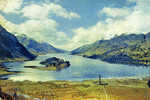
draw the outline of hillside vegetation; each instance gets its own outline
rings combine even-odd
[[[0,25],[0,62],[3,61],[7,61],[11,59],[12,60],[20,59],[27,60],[31,60],[35,58],[35,57],[37,57],[32,54],[21,44],[19,42],[15,36],[7,31],[7,30]]]
[[[83,46],[72,51],[72,54],[78,55],[90,58],[96,59],[100,59],[104,61],[106,61],[112,63],[130,64],[139,65],[144,65],[149,66],[150,64],[150,33],[146,33],[148,34],[132,34],[126,35],[124,34],[113,38],[109,40],[102,40],[95,42],[95,43]]]
[[[60,49],[56,48],[50,44],[46,42],[39,42],[34,39],[27,36],[23,34],[21,35],[16,35],[17,38],[20,43],[25,47],[26,47],[26,49],[30,51],[32,53],[36,55],[44,54],[51,53],[63,53],[67,52],[67,51]]]

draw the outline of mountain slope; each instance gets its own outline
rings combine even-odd
[[[63,53],[66,51],[59,49],[58,49],[49,44],[44,42],[40,43],[33,39],[28,37],[25,35],[17,35],[17,37],[20,43],[24,45],[28,50],[34,54],[38,54],[36,55],[40,54],[55,53]]]
[[[72,54],[80,55],[86,57],[96,59],[100,59],[104,61],[106,61],[112,63],[130,64],[139,65],[150,65],[150,33],[145,34],[147,35],[141,34],[137,34],[123,35],[115,37],[109,40],[101,40],[89,45],[83,46],[72,51]]]
[[[0,60],[16,59],[19,59],[30,60],[35,58],[35,56],[26,50],[26,49],[23,45],[19,43],[16,37],[10,33],[0,25]]]

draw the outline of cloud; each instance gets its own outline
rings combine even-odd
[[[82,27],[81,27],[72,31],[77,34],[73,37],[73,41],[76,43],[81,42],[79,43],[85,44],[86,43],[93,42],[93,40],[101,39],[98,37],[100,34],[100,29],[99,31],[98,27],[101,27],[102,24],[100,23],[96,23],[98,24],[93,27],[88,27],[90,28],[86,29]]]
[[[80,18],[80,14],[79,16],[78,14],[73,12],[69,12],[64,8],[60,5],[52,3],[48,5],[47,4],[49,11],[50,9],[50,13],[54,13],[55,15],[63,17],[69,19],[76,18]]]
[[[18,9],[19,11],[23,2],[23,0],[0,0],[1,5],[0,6],[0,10],[4,12],[5,13],[18,13]]]
[[[107,16],[115,18],[116,17],[122,17],[126,16],[130,14],[130,10],[127,8],[114,8],[104,7],[101,11],[100,10],[98,14],[99,16],[105,14]]]
[[[26,17],[32,19],[43,19],[47,18],[49,13],[49,9],[46,8],[46,7],[35,4],[32,4],[32,5],[24,7],[21,12],[25,18]]]
[[[99,13],[99,14],[103,14],[107,15],[106,19],[104,20],[99,20],[96,25],[91,26],[87,28],[81,27],[73,30],[73,31],[75,34],[75,35],[72,39],[73,42],[74,40],[74,44],[72,43],[73,46],[71,47],[76,48],[83,45],[92,43],[98,40],[103,39],[109,39],[116,35],[120,35],[124,33],[126,34],[135,33],[145,33],[150,32],[150,24],[149,22],[150,18],[150,14],[149,12],[150,8],[149,3],[150,5],[150,0],[146,0],[142,1],[141,0],[137,1],[134,1],[132,0],[132,2],[136,2],[136,5],[133,7],[129,9],[121,8],[114,8],[104,7]],[[131,4],[131,0],[130,1]]]
[[[0,0],[0,10],[3,10],[5,7],[7,3],[5,0]]]
[[[19,25],[18,26],[18,32],[21,32],[25,34],[34,33],[39,33],[37,32],[41,33],[40,32],[51,30],[49,31],[55,31],[57,26],[57,23],[53,20],[49,19],[45,19],[41,21],[42,20],[36,20],[32,19],[34,20],[29,20]]]
[[[16,35],[25,34],[29,37],[33,38],[38,41],[41,42],[47,42],[53,45],[63,45],[69,42],[70,40],[70,38],[63,32],[57,30],[57,27],[59,27],[59,24],[54,20],[50,19],[34,20],[36,19],[29,20],[23,23],[19,24],[14,24],[7,20],[2,16],[0,14],[0,19],[3,19],[0,22],[0,24],[10,32]]]
[[[65,34],[64,32],[61,32],[57,30],[58,25],[59,24],[54,21],[55,20],[46,19],[44,20],[30,20],[20,25],[18,25],[18,27],[16,31],[18,32],[22,32],[22,33],[27,35],[28,36],[33,38],[39,41],[44,41],[49,42],[53,44],[58,45],[61,43],[61,44],[65,43],[65,39],[67,42],[67,38],[68,38]]]
[[[39,19],[47,17],[50,15],[53,15],[54,13],[54,15],[62,17],[68,19],[76,18],[80,18],[80,14],[79,16],[78,14],[73,12],[69,12],[64,8],[60,5],[53,3],[45,3],[40,5],[36,4],[32,4],[23,8],[22,11],[21,11],[24,17]]]
[[[105,7],[99,11],[98,10],[98,15],[100,19],[102,15],[103,16],[107,16],[102,21],[101,19],[94,25],[87,28],[83,26],[75,29],[71,29],[74,34],[74,36],[70,39],[66,34],[66,33],[59,30],[58,29],[60,26],[58,22],[53,19],[52,20],[52,16],[58,16],[63,18],[68,19],[80,18],[80,15],[74,12],[70,11],[69,11],[60,5],[55,3],[48,2],[46,3],[36,4],[32,3],[27,5],[23,7],[21,7],[22,3],[22,0],[11,0],[13,1],[8,3],[3,0],[0,3],[8,4],[6,6],[0,6],[0,10],[4,12],[5,13],[18,13],[27,19],[26,21],[19,24],[14,24],[7,20],[2,16],[0,16],[1,21],[0,21],[4,26],[8,28],[10,32],[12,32],[20,34],[25,34],[36,39],[40,41],[45,41],[49,42],[57,47],[59,47],[71,50],[86,44],[89,44],[101,39],[109,39],[116,35],[120,35],[123,33],[129,34],[132,33],[145,33],[150,31],[150,22],[149,24],[150,16],[150,8],[149,3],[150,5],[150,0],[128,0],[128,3],[135,3],[136,5],[132,7],[129,8],[125,7],[119,8]],[[2,8],[5,7],[5,9]]]
[[[14,0],[13,3],[8,4],[10,5],[6,5],[10,7],[12,6],[15,6],[16,3],[16,7],[14,7],[11,9],[0,9],[2,11],[5,13],[12,13],[19,14],[20,17],[24,17],[29,18],[23,22],[19,24],[15,24],[6,19],[4,16],[0,15],[0,24],[5,27],[8,31],[16,35],[22,34],[26,34],[26,35],[35,39],[42,42],[43,41],[48,42],[53,45],[60,46],[60,45],[64,45],[70,41],[70,38],[65,34],[67,33],[60,31],[62,30],[58,30],[59,24],[55,20],[48,16],[54,15],[62,17],[68,19],[79,18],[80,16],[76,13],[67,11],[67,10],[60,5],[53,3],[34,4],[34,3],[29,4],[21,8],[22,2],[19,3],[19,0]]]
[[[48,42],[53,45],[63,45],[67,43],[70,39],[65,33],[60,31],[60,30],[56,29],[59,27],[59,23],[58,23],[54,20],[50,18],[49,19],[46,15],[42,17],[40,15],[40,18],[35,16],[30,17],[30,19],[26,20],[26,21],[19,24],[15,24],[11,22],[1,15],[0,16],[0,24],[4,27],[10,32],[16,35],[22,34],[26,34],[27,36],[31,37],[40,42],[45,41],[43,42]]]

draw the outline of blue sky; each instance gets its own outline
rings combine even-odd
[[[68,50],[71,50],[83,45],[92,43],[98,40],[103,39],[107,39],[111,38],[116,35],[119,35],[123,33],[129,34],[130,33],[145,33],[150,31],[149,29],[150,25],[149,23],[144,24],[150,19],[150,12],[149,14],[150,7],[149,7],[150,0],[137,1],[135,0],[6,0],[2,0],[0,8],[0,13],[1,23],[3,24],[5,23],[6,28],[11,32],[15,34],[24,34],[37,40],[38,41],[45,41],[57,47]]]
[[[62,26],[65,26],[59,28],[69,33],[70,33],[72,32],[68,30],[68,28],[70,29],[75,28],[82,27],[82,26],[86,28],[88,28],[90,26],[94,25],[101,19],[102,20],[106,18],[106,16],[101,16],[101,18],[98,17],[100,16],[97,16],[97,13],[106,6],[113,7],[117,7],[119,8],[123,6],[130,6],[126,3],[128,2],[123,2],[123,0],[118,0],[120,2],[117,2],[117,0],[61,0],[63,1],[60,0],[60,2],[57,2],[60,4],[69,11],[72,11],[78,13],[81,17],[80,19],[68,20],[70,21],[59,18],[53,17],[60,23],[61,23]]]

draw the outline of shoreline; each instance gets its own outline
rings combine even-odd
[[[40,83],[53,82],[77,82],[81,83],[85,81],[96,81],[100,80],[97,78],[92,78],[94,79],[90,79],[76,80],[56,80],[58,79],[54,80],[41,81],[37,81],[25,80],[19,80],[21,81],[15,80],[11,80],[7,79],[7,81],[18,82],[26,82],[26,81],[35,83],[42,82]],[[146,80],[150,80],[150,76],[146,77],[119,77],[105,78],[101,78],[101,80],[107,81],[110,80],[144,80],[142,79]],[[11,74],[7,74],[5,75],[0,75],[0,79],[0,80],[4,80],[1,78],[1,76],[13,75]],[[16,74],[21,72],[15,72],[17,73],[13,73]]]
[[[40,83],[38,82],[42,83],[53,82],[76,82],[81,83],[87,81],[92,81],[90,82],[95,81],[99,81],[99,79],[97,78],[93,79],[88,79],[77,81],[79,80],[56,80],[42,81],[32,81],[28,80],[18,81],[11,80],[7,80],[5,81],[18,82],[27,82],[25,81],[30,82],[33,83],[31,82],[36,83]],[[133,80],[140,80],[138,81],[143,80],[150,80],[150,77],[140,77],[142,78],[138,77],[123,77],[125,78],[122,77],[118,78],[120,77],[116,78],[100,78],[105,81],[114,80],[130,80],[128,81]],[[1,82],[1,78],[0,80]]]
[[[7,70],[10,69],[6,67],[3,63],[14,62],[19,62],[28,61],[30,60],[25,60],[19,59],[21,60],[16,60],[4,61],[0,61],[0,80],[6,80],[1,77],[3,77],[9,75],[13,75],[19,73],[23,73],[20,71],[11,71]]]
[[[150,67],[150,64],[146,64],[138,63],[133,63],[129,62],[131,63],[118,62],[114,62],[106,60],[104,60],[100,58],[94,58],[90,56],[80,55],[76,54],[78,55],[74,54],[69,54],[72,55],[81,56],[81,57],[95,60],[99,60],[107,63],[113,64],[117,64],[128,65],[132,65],[137,67],[141,66],[142,67]],[[135,62],[134,59],[133,61]]]

